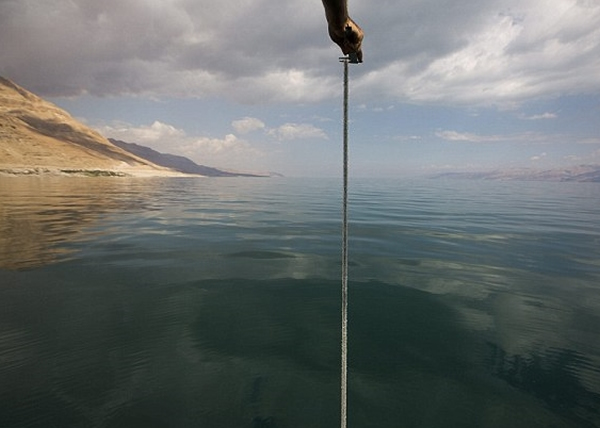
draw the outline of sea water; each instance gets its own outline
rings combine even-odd
[[[236,428],[241,427],[330,427],[339,425],[341,238],[341,181],[328,179],[172,178],[168,179],[0,177],[0,427],[170,427]],[[418,179],[351,179],[349,214],[349,427],[600,427],[600,184],[591,183],[506,182]]]

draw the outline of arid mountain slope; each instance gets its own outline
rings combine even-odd
[[[6,172],[49,171],[108,171],[136,175],[165,175],[174,174],[171,170],[154,164],[114,145],[100,134],[71,117],[68,113],[49,102],[29,92],[7,79],[0,77],[0,170]]]

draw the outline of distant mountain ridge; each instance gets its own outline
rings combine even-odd
[[[525,168],[513,169],[502,169],[490,171],[450,172],[439,173],[432,176],[434,178],[461,179],[490,180],[519,181],[544,181],[567,182],[600,182],[600,165],[580,165],[572,167],[543,170],[538,170]]]
[[[164,153],[159,152],[151,148],[134,143],[130,143],[110,138],[108,140],[113,144],[139,157],[147,160],[161,166],[165,167],[187,174],[194,174],[215,177],[238,177],[242,176],[251,177],[264,177],[269,175],[267,174],[263,175],[259,174],[229,172],[215,168],[197,164],[188,158],[182,156]]]

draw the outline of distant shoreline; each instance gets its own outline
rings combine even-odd
[[[431,178],[438,179],[456,179],[477,180],[500,181],[533,181],[556,182],[600,182],[600,165],[580,165],[571,168],[543,170],[527,169],[528,168],[485,171],[453,172],[444,172],[431,175]]]
[[[175,171],[163,171],[143,169],[118,170],[112,169],[104,169],[92,168],[88,169],[80,168],[61,168],[39,167],[0,167],[0,176],[17,177],[33,177],[50,176],[73,177],[135,177],[140,178],[163,177],[193,177],[204,178],[205,176],[193,174],[186,174]]]

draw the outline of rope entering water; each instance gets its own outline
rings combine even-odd
[[[349,58],[339,58],[344,65],[343,94],[343,176],[342,243],[342,279],[341,302],[341,409],[341,428],[347,428],[347,378],[348,330],[348,66]]]

